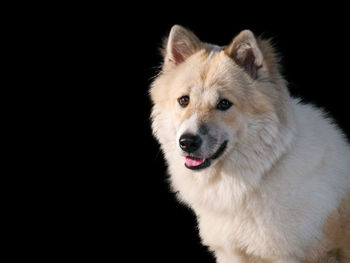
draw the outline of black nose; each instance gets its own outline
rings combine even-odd
[[[179,140],[179,144],[181,149],[189,153],[191,153],[197,150],[201,145],[202,141],[200,137],[196,135],[190,134],[187,133],[182,135]]]

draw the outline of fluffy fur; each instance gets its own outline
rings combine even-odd
[[[192,32],[176,24],[171,30],[163,51],[164,59],[162,70],[151,85],[150,94],[154,104],[152,112],[152,127],[154,135],[159,141],[167,163],[172,188],[180,200],[193,209],[197,216],[201,239],[214,253],[218,263],[258,262],[289,263],[342,262],[350,263],[350,148],[341,131],[321,110],[290,96],[284,80],[279,72],[278,59],[269,41],[256,38],[251,31],[246,30],[237,35],[229,45],[213,51],[214,46],[200,41]],[[179,145],[179,139],[185,132],[201,136],[203,143],[195,153],[186,153]],[[184,164],[186,156],[211,160],[210,166],[199,170],[188,169]],[[223,98],[232,102],[232,107],[224,111],[218,110],[216,105]],[[227,144],[222,156],[210,159],[226,140]],[[190,101],[186,107],[180,107],[178,100],[181,96],[188,96]]]

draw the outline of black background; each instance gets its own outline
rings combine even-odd
[[[191,29],[201,40],[220,45],[227,45],[238,32],[244,29],[251,29],[255,34],[273,38],[277,49],[282,56],[283,74],[288,81],[291,93],[324,108],[332,116],[336,119],[347,135],[350,134],[347,105],[348,73],[349,66],[347,17],[342,14],[343,6],[293,6],[285,4],[278,6],[256,6],[253,2],[243,6],[214,2],[190,7],[184,3],[167,3],[160,10],[158,5],[150,6],[139,5],[124,7],[106,6],[79,8],[72,13],[76,16],[69,32],[74,40],[72,50],[77,52],[77,59],[83,68],[78,74],[87,86],[80,86],[77,98],[80,102],[78,123],[83,123],[84,128],[75,134],[77,140],[81,140],[80,149],[87,158],[82,160],[77,167],[71,191],[75,197],[70,200],[68,215],[63,220],[69,228],[64,249],[74,252],[79,257],[111,258],[115,261],[127,256],[123,262],[215,262],[207,249],[200,244],[195,218],[191,210],[177,202],[167,183],[166,168],[159,146],[151,135],[150,120],[151,102],[147,91],[162,59],[159,52],[163,37],[167,35],[172,25],[179,24]]]

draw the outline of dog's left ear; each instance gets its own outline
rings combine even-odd
[[[225,53],[229,56],[240,66],[254,79],[256,79],[258,75],[258,70],[263,67],[263,55],[259,47],[256,39],[253,33],[249,30],[244,30],[236,36],[228,47],[226,48]]]

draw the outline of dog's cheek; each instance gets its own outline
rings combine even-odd
[[[244,120],[244,118],[236,113],[231,113],[230,115],[226,116],[223,117],[219,125],[221,125],[220,130],[224,131],[222,135],[222,137],[226,137],[225,138],[221,138],[221,140],[228,140],[232,142],[236,141],[238,137],[240,137],[243,132]]]

